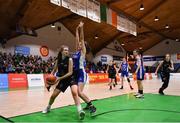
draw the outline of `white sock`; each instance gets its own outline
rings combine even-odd
[[[77,105],[77,109],[79,113],[82,109],[81,105]]]

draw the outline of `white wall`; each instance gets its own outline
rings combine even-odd
[[[163,56],[168,53],[171,54],[171,57],[174,63],[180,63],[180,60],[177,59],[177,53],[180,53],[180,42],[177,42],[173,40],[164,40],[165,41],[163,41],[151,48],[145,52],[144,51],[144,56],[150,56],[148,55],[153,56]],[[170,43],[168,44],[166,44],[167,41]]]
[[[103,54],[105,55],[100,55],[96,56],[93,60],[94,63],[97,64],[97,62],[101,61],[101,57],[104,56],[102,57],[107,57],[107,62],[102,62],[103,64],[107,64],[114,59],[113,58],[111,55]]]
[[[6,46],[5,44],[5,49],[0,48],[1,50],[2,51],[14,53],[14,48],[15,45],[20,46],[25,46],[30,47],[30,54],[37,55],[41,55],[40,52],[40,47],[45,45],[46,46],[49,48],[49,55],[48,57],[44,57],[44,59],[46,59],[50,56],[56,56],[57,52],[57,48],[64,44],[65,45],[69,46],[71,52],[75,50],[75,38],[73,34],[68,30],[60,23],[56,23],[56,28],[51,28],[51,26],[49,25],[40,29],[37,30],[38,36],[39,37],[35,37],[24,35],[19,36],[8,41],[7,42]],[[57,30],[57,26],[59,26],[61,27],[61,31],[59,31]]]
[[[97,56],[105,54],[113,56],[113,55],[116,56],[122,56],[122,57],[126,55],[126,50],[125,52],[124,47],[123,49],[119,43],[118,42],[118,46],[120,46],[122,48],[123,52],[116,51],[114,46],[114,42],[110,43],[109,46],[108,44],[106,49],[106,47],[104,48],[95,55]],[[108,49],[109,48],[111,49]]]
[[[98,63],[97,62],[101,61],[101,56],[103,56],[107,57],[107,62],[102,62],[106,64],[109,63],[110,60],[113,60],[113,56],[121,56],[122,57],[126,55],[126,51],[123,49],[119,43],[117,45],[121,47],[123,51],[122,52],[118,51],[117,52],[114,46],[114,42],[110,43],[107,47],[108,48],[103,48],[102,50],[97,53],[93,61],[94,63]],[[121,61],[116,61],[114,62],[118,63]]]

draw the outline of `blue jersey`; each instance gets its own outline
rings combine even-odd
[[[81,53],[81,51],[77,51],[77,52],[73,54],[72,59],[73,57],[73,69],[75,70],[84,69],[86,64],[85,59],[85,55],[84,57]]]
[[[124,72],[128,72],[128,63],[127,62],[123,62],[121,65],[121,71]]]

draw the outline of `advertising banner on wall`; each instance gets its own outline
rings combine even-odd
[[[8,74],[0,74],[0,89],[8,89]]]
[[[30,53],[30,48],[29,47],[21,46],[15,46],[15,51],[14,49],[15,54],[29,55]]]
[[[101,62],[107,62],[107,57],[105,56],[101,56]]]
[[[107,73],[94,73],[90,74],[90,72],[88,75],[89,79],[89,83],[100,83],[109,82],[108,75]],[[117,77],[117,81],[121,80],[120,79],[118,75]]]
[[[42,74],[28,74],[27,77],[28,83],[28,87],[43,87],[44,85],[44,75]]]
[[[8,79],[9,83],[7,84],[9,84],[9,88],[11,89],[22,88],[27,88],[28,86],[27,79],[27,75],[25,74],[8,74]]]

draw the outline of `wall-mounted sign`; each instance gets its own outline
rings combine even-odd
[[[40,48],[40,52],[43,57],[45,57],[49,55],[49,48],[46,46],[41,46]]]
[[[14,49],[15,54],[28,55],[30,54],[30,48],[29,47],[21,46],[15,46],[15,51]]]
[[[107,57],[105,56],[101,56],[101,62],[107,62]]]

